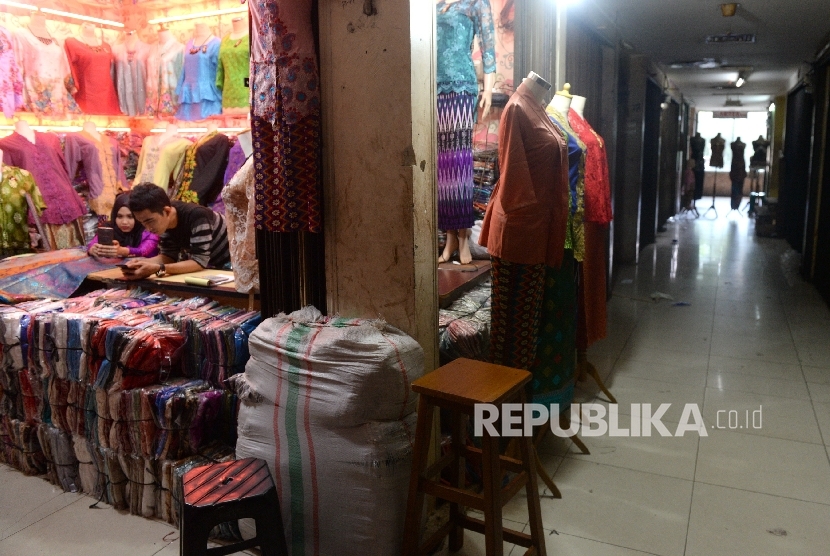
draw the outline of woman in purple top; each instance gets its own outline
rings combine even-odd
[[[114,238],[113,245],[109,246],[99,244],[97,235],[90,241],[88,254],[101,257],[142,257],[147,258],[155,256],[159,253],[158,245],[159,241],[158,236],[144,229],[142,225],[136,221],[128,206],[130,193],[122,193],[116,198],[112,209],[110,226],[112,226]]]

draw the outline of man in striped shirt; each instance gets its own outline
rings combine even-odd
[[[231,261],[224,217],[208,208],[200,205],[171,200],[163,189],[151,183],[141,183],[134,186],[131,191],[129,206],[136,220],[148,230],[160,236],[160,254],[152,258],[130,260],[122,269],[126,279],[142,279],[152,275],[179,274],[194,272],[209,268],[221,268]]]

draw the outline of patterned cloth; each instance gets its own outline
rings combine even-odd
[[[151,52],[147,59],[147,69],[146,114],[150,116],[171,116],[176,113],[178,106],[176,94],[176,88],[183,70],[184,58],[184,45],[170,35],[166,42],[157,44],[152,47]]]
[[[571,109],[568,115],[568,120],[577,135],[587,148],[585,163],[585,221],[606,224],[610,223],[613,218],[612,214],[610,182],[605,142],[577,112]]]
[[[29,214],[26,193],[31,196],[34,206],[39,210],[43,210],[46,206],[31,174],[25,170],[10,166],[3,166],[0,178],[0,256],[8,256],[30,251],[30,241],[28,231]]]
[[[568,407],[573,398],[575,379],[576,356],[577,300],[576,269],[572,251],[566,250],[563,262],[560,268],[545,267],[544,292],[534,360],[529,369],[533,376],[532,385],[534,403],[550,404],[558,403],[561,409]]]
[[[14,34],[14,49],[23,77],[24,87],[23,91],[26,110],[48,116],[62,116],[70,112],[79,112],[78,107],[71,95],[67,92],[66,82],[70,75],[70,69],[64,50],[56,40],[45,38],[50,44],[45,44],[27,28],[17,30]]]
[[[479,37],[484,73],[495,73],[495,38],[492,12],[489,0],[460,0],[451,4],[441,0],[436,4],[437,56],[437,75],[438,93],[462,92],[474,95],[478,95],[478,83],[473,62],[471,46],[475,35]]]
[[[126,115],[131,116],[144,115],[146,108],[146,103],[148,59],[151,52],[151,46],[141,41],[136,41],[130,50],[126,43],[114,45],[112,49],[115,65],[115,83],[118,95],[120,110]]]
[[[573,249],[576,260],[581,262],[584,257],[585,246],[584,241],[584,214],[585,172],[586,147],[573,130],[564,116],[549,104],[546,111],[552,121],[560,130],[567,140],[568,149],[570,210],[569,223],[565,245],[565,249]]]
[[[537,342],[543,297],[545,293],[545,276],[546,268],[544,263],[529,265],[512,263],[503,259],[492,257],[492,317],[489,358],[492,363],[523,369],[530,369],[536,357]]]
[[[476,95],[467,93],[438,93],[438,228],[445,230],[453,230],[471,228],[474,222],[473,201],[473,167],[472,134],[476,109]]]
[[[13,46],[13,37],[7,29],[0,27],[0,107],[7,118],[12,118],[15,110],[23,107],[23,83],[21,70],[17,62]]]
[[[257,0],[249,3],[253,30],[251,59],[252,123],[256,193],[256,228],[276,232],[322,232],[322,217],[319,166],[321,122],[317,65],[311,21],[311,0]]]
[[[216,85],[222,94],[222,108],[237,108],[249,106],[249,88],[244,85],[244,79],[249,77],[250,71],[250,59],[249,38],[247,34],[237,39],[232,39],[230,33],[222,39],[219,52],[219,58],[216,76]]]

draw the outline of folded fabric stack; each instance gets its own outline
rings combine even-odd
[[[421,347],[410,337],[381,321],[324,317],[313,307],[265,320],[250,336],[251,357],[244,373],[231,379],[243,400],[239,415],[238,457],[260,457],[269,463],[279,495],[287,543],[293,554],[304,553],[350,555],[399,553],[401,545],[415,427],[416,396],[411,392],[410,382],[423,374],[424,356]],[[248,522],[239,523],[244,537],[253,535]]]
[[[227,378],[243,371],[249,356],[247,338],[261,321],[259,313],[221,306],[205,298],[177,299],[154,293],[113,289],[60,301],[35,301],[0,307],[0,459],[28,474],[45,474],[47,479],[67,491],[81,491],[131,513],[178,523],[179,507],[174,495],[184,472],[190,467],[234,458],[237,425],[238,399],[234,392],[224,387]],[[232,533],[236,525],[214,533]]]
[[[489,354],[492,287],[489,279],[464,294],[447,308],[439,310],[439,346],[441,365],[461,357],[478,360],[486,361]]]

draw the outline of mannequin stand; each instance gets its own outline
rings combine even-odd
[[[748,215],[753,215],[755,211],[754,205],[752,202],[753,193],[759,193],[761,188],[760,183],[759,168],[751,168],[750,171],[751,180],[750,185],[750,192],[749,199],[741,210],[746,210]]]
[[[617,403],[616,399],[606,387],[598,371],[594,365],[587,360],[587,352],[584,350],[577,350],[577,382],[584,382],[589,375],[593,379],[599,388],[607,397],[611,403]]]
[[[705,216],[711,211],[715,211],[715,218],[718,219],[718,214],[715,205],[717,186],[718,167],[715,167],[715,173],[713,183],[712,204],[703,215]]]

